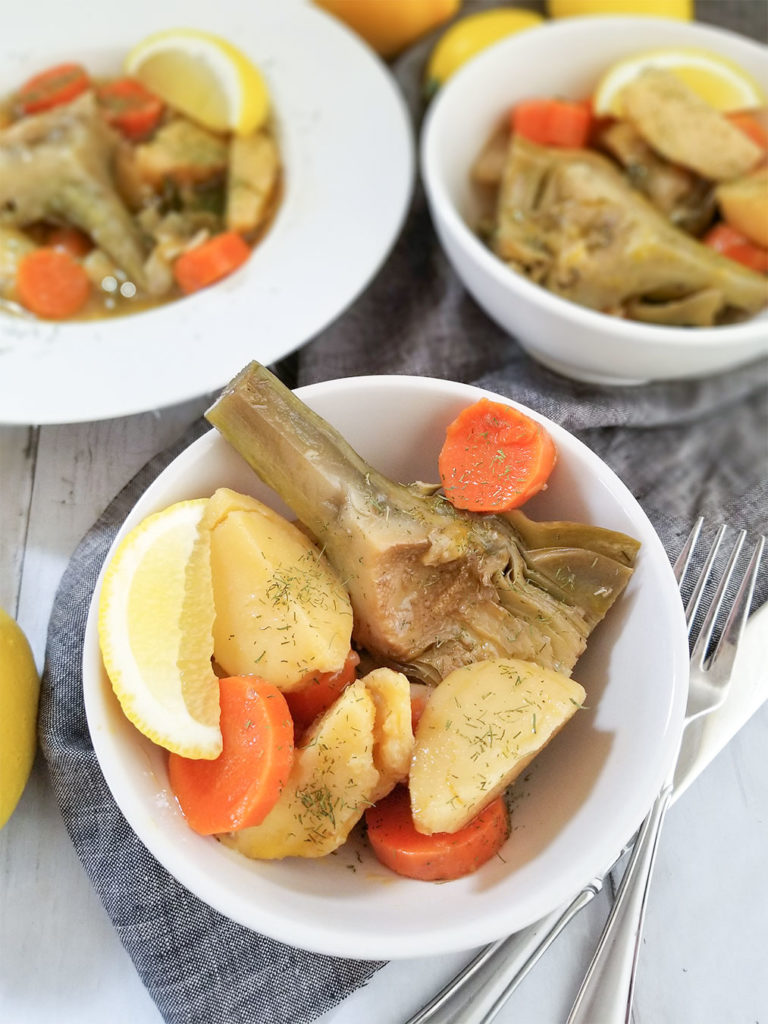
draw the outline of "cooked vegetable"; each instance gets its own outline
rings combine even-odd
[[[257,674],[287,692],[304,687],[307,674],[341,671],[349,654],[353,614],[346,591],[323,555],[302,532],[270,508],[255,499],[221,487],[208,499],[200,530],[208,533],[216,615],[214,627],[214,658],[227,675]]]
[[[350,651],[341,669],[331,672],[313,672],[303,679],[300,686],[285,694],[288,705],[297,733],[301,733],[332,705],[344,688],[356,679],[356,668],[360,660],[359,655],[354,651]]]
[[[369,800],[375,802],[389,793],[399,783],[404,781],[408,776],[414,748],[414,737],[412,723],[411,691],[408,679],[401,673],[385,668],[378,668],[368,673],[364,678],[366,688],[373,698],[376,710],[374,722],[374,763],[379,773],[379,780]]]
[[[411,812],[408,789],[400,787],[365,813],[368,837],[375,855],[381,863],[398,874],[411,878],[428,881],[457,879],[475,871],[499,851],[509,834],[509,815],[503,798],[497,797],[473,820],[462,829],[452,834],[440,833],[425,835],[415,830]]]
[[[17,98],[19,105],[25,114],[38,113],[69,102],[90,88],[91,82],[86,72],[79,64],[65,63],[51,68],[32,77],[18,91]]]
[[[439,456],[439,471],[445,494],[454,506],[474,511],[495,512],[506,511],[520,506],[545,487],[556,460],[556,449],[547,431],[536,421],[513,407],[484,398],[463,410],[446,429],[446,438]]]
[[[592,124],[592,116],[589,104],[556,99],[536,99],[520,102],[514,107],[512,115],[512,126],[515,133],[531,141],[542,145],[572,148],[582,148],[587,144]]]
[[[337,700],[309,731],[295,751],[294,764],[287,783],[274,807],[260,825],[220,837],[222,842],[247,856],[259,859],[270,859],[292,856],[313,858],[326,855],[339,847],[362,816],[378,784],[380,776],[374,762],[374,724],[376,712],[374,701],[363,680],[358,680],[346,688]]]
[[[433,692],[419,720],[409,782],[412,813],[416,830],[427,834],[459,831],[508,787],[585,701],[584,687],[566,676],[517,659],[500,659],[474,663],[451,672]]]
[[[245,137],[234,136],[230,144],[229,165],[226,205],[226,225],[229,230],[241,233],[253,232],[264,222],[277,185],[279,170],[279,158],[277,148],[273,138],[264,131]]]
[[[712,288],[721,294],[717,315],[752,315],[761,309],[768,298],[768,286],[761,276],[722,257],[675,227],[636,190],[607,158],[587,150],[570,151],[539,146],[514,136],[498,195],[496,225],[490,240],[493,250],[509,265],[556,294],[599,311],[623,312],[626,303],[640,299],[660,304],[663,319],[663,305]]]
[[[150,134],[157,126],[162,116],[164,108],[162,101],[134,79],[124,78],[110,81],[97,89],[97,98],[102,112],[109,124],[116,128],[128,139],[140,139]]]
[[[75,228],[69,227],[59,227],[50,232],[46,240],[46,244],[51,247],[64,250],[77,259],[86,255],[94,248],[87,235]]]
[[[727,115],[727,119],[736,127],[747,135],[755,145],[765,152],[768,151],[768,130],[760,120],[755,116],[746,112],[735,112]]]
[[[88,276],[78,262],[65,250],[44,247],[24,256],[18,266],[17,291],[20,302],[29,310],[44,319],[63,319],[73,315],[81,309],[89,297],[91,285]]]
[[[37,249],[35,242],[22,232],[14,228],[0,226],[0,297],[11,299],[16,296],[16,283],[19,264],[23,257]]]
[[[720,223],[713,228],[704,239],[705,244],[729,259],[737,262],[759,273],[768,273],[768,250],[753,243],[745,234],[728,224]]]
[[[368,465],[327,422],[321,419],[258,363],[252,363],[233,380],[207,414],[208,419],[290,507],[315,538],[349,591],[354,614],[353,637],[380,663],[405,670],[410,677],[436,683],[456,667],[487,658],[518,657],[568,673],[584,649],[588,635],[627,584],[638,544],[624,536],[621,558],[594,555],[607,545],[615,547],[615,535],[591,526],[572,526],[566,548],[555,545],[545,570],[535,565],[535,552],[528,551],[512,520],[502,516],[480,516],[454,508],[445,498],[421,486],[393,483]],[[576,579],[564,586],[558,575],[566,573],[584,551],[591,552],[589,588],[579,588]]]
[[[749,241],[763,248],[768,248],[768,167],[764,167],[749,175],[721,185],[716,190],[716,198],[723,217],[728,224],[746,236]]]
[[[215,283],[233,272],[247,260],[250,255],[250,249],[241,236],[234,232],[224,232],[183,253],[176,261],[173,269],[175,279],[184,294],[189,294]]]
[[[255,676],[219,679],[223,750],[216,760],[191,759],[170,753],[168,765],[171,787],[191,828],[203,835],[234,831],[261,823],[277,802],[290,774],[293,762],[293,725],[285,699],[276,687]]]
[[[671,72],[655,67],[648,67],[628,84],[621,94],[626,116],[645,140],[659,153],[672,162],[685,166],[714,181],[724,181],[744,174],[754,167],[761,155],[761,149],[726,118],[703,100],[679,78]]]
[[[68,104],[17,122],[0,133],[0,223],[22,226],[41,221],[64,222],[83,231],[120,266],[138,287],[145,287],[144,252],[140,233],[113,186],[110,169],[115,142],[99,113],[93,95],[89,93]]]
[[[160,128],[150,141],[140,144],[135,151],[136,173],[155,188],[159,188],[168,180],[180,184],[193,184],[209,180],[218,175],[223,175],[227,167],[228,145],[224,138],[184,118],[177,118]]]

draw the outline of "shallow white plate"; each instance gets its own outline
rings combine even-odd
[[[121,712],[100,660],[97,633],[98,584],[86,628],[83,674],[84,697],[91,736],[103,773],[116,801],[141,840],[170,873],[203,900],[237,922],[280,940],[316,951],[365,959],[400,958],[471,948],[528,925],[563,903],[595,874],[605,870],[640,823],[674,758],[682,722],[688,673],[687,637],[676,584],[660,541],[633,496],[597,456],[557,425],[537,416],[549,427],[560,455],[548,489],[526,506],[533,518],[572,518],[627,532],[642,542],[635,572],[625,593],[593,635],[573,675],[588,689],[588,709],[578,714],[519,781],[510,838],[499,855],[471,877],[440,885],[406,880],[381,867],[366,849],[345,849],[319,860],[252,861],[188,829],[168,786],[165,752],[139,734]],[[460,410],[486,393],[470,386],[425,378],[376,376],[323,383],[300,390],[301,397],[342,432],[363,457],[396,480],[437,480],[437,457],[446,426]],[[181,499],[208,495],[219,485],[249,492],[285,511],[283,507],[216,431],[208,433],[183,452],[146,491],[128,517],[116,542],[145,516]]]
[[[251,357],[267,364],[295,350],[341,314],[377,272],[400,230],[411,194],[414,164],[411,125],[393,78],[374,54],[339,22],[313,7],[294,4],[191,1],[176,9],[145,0],[110,7],[90,1],[78,5],[77,17],[63,37],[51,2],[17,6],[12,31],[0,40],[0,96],[9,93],[31,74],[61,60],[81,60],[95,75],[118,72],[127,49],[149,32],[180,25],[200,27],[229,38],[262,68],[272,95],[285,171],[285,194],[274,224],[245,266],[228,279],[196,295],[147,312],[97,322],[57,324],[23,319],[0,312],[0,423],[58,423],[108,418],[170,405],[220,387]]]

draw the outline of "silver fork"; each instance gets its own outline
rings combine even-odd
[[[645,910],[659,836],[676,782],[687,771],[700,743],[692,726],[698,719],[719,707],[726,698],[738,645],[748,617],[764,543],[762,536],[757,543],[718,640],[710,653],[710,643],[745,537],[745,532],[740,530],[719,585],[704,620],[691,657],[688,699],[681,747],[676,764],[639,831],[631,859],[619,888],[614,905],[568,1018],[567,1024],[617,1024],[629,1021]],[[686,619],[690,631],[726,527],[722,525],[717,534],[713,546],[686,608]],[[683,552],[678,578],[681,582],[691,560],[695,539],[689,550]]]
[[[485,948],[423,1008],[405,1024],[490,1024],[528,973],[568,924],[601,890],[604,877],[595,877],[563,909],[553,912],[541,921]],[[729,616],[731,653],[728,675],[732,666],[735,650],[746,620],[757,574],[763,543],[761,538],[751,560]],[[735,548],[711,605],[691,659],[692,667],[701,655],[706,629],[710,638],[744,539],[743,530],[737,537]],[[686,607],[686,619],[690,636],[726,527],[719,529]],[[682,590],[700,534],[703,521],[700,517],[689,535],[672,570]],[[720,670],[724,665],[722,648],[719,657]],[[638,921],[637,940],[642,920],[642,915]],[[631,842],[620,855],[617,862],[630,847]],[[718,703],[726,698],[723,690]],[[666,795],[667,803],[674,787]],[[720,641],[725,643],[725,630]],[[707,668],[713,669],[711,658]],[[678,770],[677,781],[682,781]]]

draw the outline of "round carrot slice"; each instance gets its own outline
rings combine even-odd
[[[48,69],[30,78],[21,88],[18,93],[18,101],[25,114],[37,113],[71,101],[90,87],[90,79],[83,67],[74,63],[64,63]]]
[[[497,853],[509,835],[509,816],[503,797],[497,797],[467,825],[456,833],[438,833],[424,835],[416,831],[412,817],[408,789],[400,786],[373,807],[368,809],[365,815],[369,841],[378,860],[393,871],[406,877],[424,881],[453,880],[474,872]]]
[[[445,495],[455,507],[480,512],[500,512],[519,507],[545,487],[556,460],[556,449],[551,437],[538,422],[515,408],[483,398],[467,408],[448,426],[445,441],[439,457],[439,471]]]
[[[172,789],[191,828],[202,835],[235,831],[261,823],[278,800],[291,771],[294,748],[292,720],[284,696],[274,685],[254,676],[220,678],[220,723],[223,743],[222,754],[214,760],[190,759],[173,753],[169,754],[169,776]]]
[[[360,660],[358,653],[350,650],[344,665],[336,672],[310,673],[305,679],[303,688],[287,693],[285,697],[297,732],[304,731],[321,714],[331,706],[344,688],[356,679],[356,668]]]
[[[91,289],[90,282],[84,269],[69,252],[59,248],[45,247],[29,253],[19,263],[16,285],[19,299],[26,308],[40,317],[50,319],[64,319],[78,313],[89,297]]]

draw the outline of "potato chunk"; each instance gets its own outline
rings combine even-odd
[[[361,679],[346,688],[332,706],[310,730],[300,748],[296,749],[293,769],[278,802],[260,825],[220,837],[222,842],[249,857],[257,859],[273,859],[291,856],[312,858],[324,856],[342,845],[368,805],[380,779],[374,760],[374,725],[376,710],[373,697]]]
[[[216,615],[214,630],[214,658],[227,675],[257,674],[287,692],[300,687],[307,672],[336,672],[345,662],[351,643],[352,611],[348,595],[329,563],[306,535],[273,510],[252,498],[221,488],[209,499],[202,525],[210,530],[210,553]]]
[[[508,786],[584,702],[585,692],[580,684],[566,676],[522,660],[500,659],[474,663],[451,672],[435,689],[418,722],[409,784],[415,827],[424,834],[458,831]]]
[[[135,165],[130,172],[134,175],[134,188],[137,181],[143,181],[156,188],[160,187],[165,179],[171,179],[179,184],[194,184],[224,173],[228,162],[228,146],[224,139],[183,118],[178,118],[161,127],[150,141],[139,145],[135,152]]]
[[[276,144],[270,135],[263,131],[247,137],[234,136],[230,144],[229,165],[226,205],[226,224],[228,229],[243,233],[255,231],[266,217],[277,185],[279,169],[279,158]]]
[[[379,782],[370,799],[374,803],[390,792],[399,783],[407,778],[414,747],[411,712],[410,685],[405,675],[386,668],[379,668],[366,675],[363,680],[375,703],[376,711],[374,726],[374,761],[380,774]]]
[[[761,148],[700,97],[674,74],[664,69],[648,67],[625,87],[621,94],[626,116],[649,145],[672,162],[690,168],[709,180],[724,181],[743,175],[756,165],[761,156]]]
[[[768,248],[768,167],[764,167],[749,175],[721,185],[716,189],[716,200],[725,220],[757,245]]]

